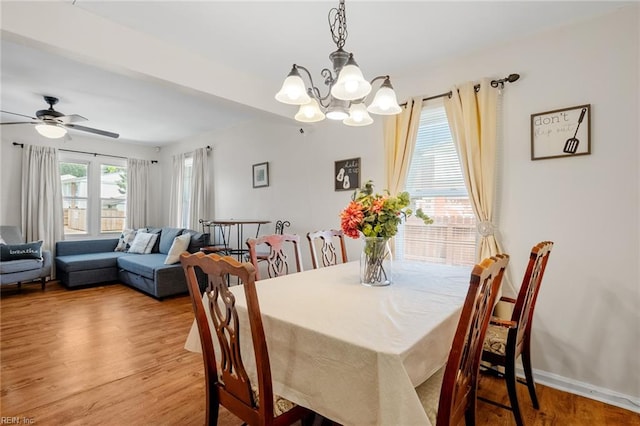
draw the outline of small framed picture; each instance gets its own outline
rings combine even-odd
[[[353,190],[360,187],[360,158],[354,158],[350,159],[335,161],[334,172],[334,191],[340,191]]]
[[[531,160],[535,160],[582,155],[587,155],[591,153],[590,127],[590,103],[531,115]]]
[[[253,164],[253,188],[268,187],[269,185],[269,172],[268,162]]]

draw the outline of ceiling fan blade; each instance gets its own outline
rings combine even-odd
[[[10,112],[8,111],[0,110],[1,113],[4,113],[13,115],[20,116],[28,118],[35,120],[37,120],[37,118],[30,116],[22,114]]]
[[[7,123],[0,123],[0,125],[7,125],[24,124],[39,124],[36,122],[9,122]]]
[[[96,129],[78,125],[72,124],[64,124],[64,126],[73,129],[83,131],[100,135],[113,138],[118,138],[119,134],[107,131]]]
[[[69,115],[66,115],[56,118],[56,121],[61,122],[59,123],[66,124],[80,122],[87,121],[88,119],[84,117],[77,114],[73,114]]]

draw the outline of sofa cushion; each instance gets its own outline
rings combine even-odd
[[[166,254],[156,253],[151,253],[151,254],[123,256],[117,260],[118,267],[132,273],[152,279],[154,279],[154,271],[165,268],[175,268],[177,265],[165,265],[164,262],[166,258]]]
[[[152,227],[148,227],[146,232],[155,234],[159,235],[152,249],[151,253],[159,253],[160,240],[160,236],[162,231],[162,228]]]
[[[168,254],[172,244],[176,236],[181,235],[183,232],[184,228],[177,228],[163,227],[160,236],[160,240],[159,253]]]
[[[42,241],[37,241],[24,244],[0,244],[0,261],[5,262],[26,259],[35,259],[42,260]]]
[[[89,270],[105,268],[117,268],[117,258],[124,256],[133,256],[123,252],[119,252],[109,251],[110,252],[77,254],[73,255],[57,256],[56,259],[56,266],[65,272],[69,272]]]
[[[118,242],[118,238],[110,238],[108,239],[78,240],[69,240],[56,242],[56,256],[78,255],[83,254],[96,253],[113,252]]]
[[[23,259],[21,260],[16,260],[8,262],[0,262],[0,274],[8,274],[41,269],[43,266],[43,259]]]
[[[144,232],[138,232],[135,237],[129,248],[128,252],[131,253],[143,254],[147,254],[151,253],[156,240],[157,240],[158,236],[157,234],[148,233]]]
[[[206,233],[202,233],[197,231],[191,230],[186,230],[182,232],[191,234],[191,239],[189,245],[187,249],[190,253],[194,253],[198,252],[202,248],[209,245],[210,238],[210,234]]]
[[[122,232],[119,238],[118,244],[114,250],[115,251],[127,252],[129,249],[136,235],[137,230],[131,229],[126,229],[122,231]]]
[[[20,229],[16,226],[8,225],[0,226],[0,234],[6,245],[7,244],[20,244],[26,242],[23,238]]]

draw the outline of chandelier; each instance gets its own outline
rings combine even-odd
[[[401,110],[388,75],[376,77],[370,81],[365,80],[362,73],[354,59],[353,54],[343,50],[347,36],[347,30],[344,0],[339,0],[339,7],[330,9],[328,16],[329,26],[333,40],[337,47],[329,56],[333,66],[333,72],[327,68],[322,69],[321,74],[328,89],[327,95],[322,96],[319,88],[315,85],[308,69],[295,63],[275,98],[282,103],[300,106],[294,118],[302,122],[317,122],[325,119],[340,120],[346,125],[355,126],[364,126],[374,122],[369,114],[390,115],[398,114]],[[370,93],[374,83],[382,80],[382,82],[371,103],[367,106],[364,102]],[[299,71],[304,71],[311,85],[307,87]]]

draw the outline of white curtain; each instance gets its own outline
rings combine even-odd
[[[172,169],[170,195],[170,202],[169,209],[170,221],[169,226],[176,227],[181,227],[183,223],[183,195],[184,173],[184,166],[185,154],[177,154],[172,157]]]
[[[205,219],[209,218],[208,214],[209,206],[209,171],[208,152],[207,148],[200,148],[193,151],[193,160],[189,201],[190,199],[189,217],[186,226],[192,229],[198,229],[199,223],[199,219]]]
[[[135,229],[149,225],[149,209],[148,205],[149,195],[149,177],[151,160],[128,159],[127,164],[127,190],[126,219],[127,223],[126,227]]]
[[[477,257],[479,261],[502,251],[501,246],[495,234],[498,225],[494,222],[494,199],[496,191],[497,110],[498,89],[491,87],[489,79],[483,79],[480,83],[480,89],[477,93],[472,82],[465,83],[459,87],[452,87],[452,97],[443,99],[454,142],[457,148],[466,185],[472,206],[477,222],[477,229],[481,238]]]
[[[416,140],[419,126],[422,107],[422,99],[415,98],[408,101],[401,113],[393,116],[387,116],[384,122],[384,137],[386,172],[386,183],[385,187],[379,189],[388,189],[393,196],[404,190]]]
[[[64,239],[64,228],[62,194],[58,158],[58,149],[51,147],[25,145],[22,160],[22,202],[21,206],[22,232],[26,242],[43,240],[43,248],[49,250],[55,255],[55,242]]]

